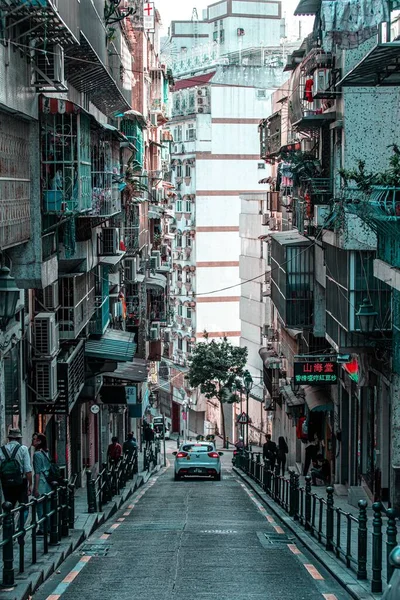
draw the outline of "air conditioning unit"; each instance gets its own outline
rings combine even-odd
[[[54,401],[58,394],[57,369],[57,360],[55,357],[53,360],[44,362],[37,362],[35,365],[35,389],[37,397],[37,401]]]
[[[119,233],[119,228],[111,227],[101,229],[100,239],[101,243],[101,255],[115,255],[119,253],[120,238]]]
[[[167,160],[162,160],[161,163],[162,171],[164,172],[168,172],[170,169],[170,162]]]
[[[197,98],[197,103],[198,107],[201,106],[209,106],[210,104],[209,99],[210,101],[209,97],[201,97]]]
[[[267,283],[264,283],[263,288],[263,297],[267,297],[271,296],[271,285]]]
[[[191,227],[193,225],[193,221],[191,219],[187,219],[186,222],[186,226]]]
[[[197,96],[200,97],[207,97],[208,95],[208,89],[206,88],[199,88],[197,91]]]
[[[46,46],[46,49],[38,49],[33,51],[33,82],[35,87],[44,90],[50,90],[54,89],[65,88],[64,65],[64,52],[63,47],[58,44],[55,44]]]
[[[161,252],[159,251],[153,251],[151,252],[150,261],[150,268],[156,270],[154,269],[159,269],[161,265]]]
[[[158,123],[157,122],[157,113],[153,112],[152,112],[150,116],[151,124],[153,127],[157,127]]]
[[[303,139],[302,139],[300,143],[301,145],[301,152],[308,153],[312,152],[313,149],[315,145],[315,141],[311,139],[305,138]]]
[[[170,330],[164,330],[164,342],[166,343],[170,343],[171,341],[171,334]]]
[[[124,278],[126,283],[135,282],[136,282],[137,276],[137,264],[135,259],[125,259],[124,264],[124,271],[125,269]]]
[[[331,73],[330,69],[317,69],[314,73],[313,96],[320,92],[325,92],[329,88],[330,82],[330,73]]]
[[[277,219],[275,218],[270,218],[269,221],[269,226],[271,230],[272,230],[276,229],[277,225]]]
[[[267,213],[266,213],[262,215],[262,225],[265,226],[269,226],[271,218],[269,214]]]
[[[58,281],[55,281],[54,283],[41,290],[36,290],[35,294],[37,302],[37,311],[42,312],[44,308],[51,311],[55,311],[59,305],[59,290]]]
[[[40,312],[34,319],[34,345],[35,355],[41,357],[48,357],[55,356],[59,349],[59,339],[55,313],[48,313]]]
[[[330,214],[331,210],[329,206],[325,205],[315,205],[314,208],[313,226],[316,227],[324,227],[326,224]]]
[[[160,340],[160,325],[158,324],[154,324],[150,329],[150,333],[149,337],[150,341]]]

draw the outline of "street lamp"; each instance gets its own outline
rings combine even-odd
[[[253,380],[249,371],[245,371],[243,377],[244,386],[246,393],[246,411],[247,415],[246,428],[246,447],[249,448],[249,432],[248,428],[249,422],[249,397],[251,390],[253,386]]]
[[[371,302],[366,298],[365,298],[356,314],[359,320],[361,332],[366,334],[375,331],[375,325],[378,314],[375,310]]]
[[[15,317],[16,306],[20,296],[20,289],[16,286],[14,278],[10,274],[10,269],[4,266],[0,267],[0,326],[3,331],[5,330],[7,325],[11,319]]]

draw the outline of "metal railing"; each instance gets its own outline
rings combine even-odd
[[[310,475],[306,477],[305,487],[299,486],[299,475],[291,470],[289,478],[279,475],[278,468],[271,470],[269,461],[262,462],[262,454],[246,451],[236,457],[236,465],[261,486],[267,494],[320,543],[344,563],[346,567],[355,571],[358,580],[368,580],[368,558],[371,558],[370,578],[371,592],[376,593],[382,592],[382,567],[384,555],[386,556],[386,579],[389,584],[395,567],[389,559],[390,554],[397,544],[397,526],[395,509],[386,509],[379,501],[372,504],[373,518],[368,521],[366,500],[358,500],[358,517],[334,505],[334,489],[330,486],[326,486],[326,497],[319,496],[312,491]],[[383,544],[383,515],[387,518],[386,527],[386,540]],[[368,537],[369,532],[372,537],[372,548],[369,550]],[[343,529],[343,523],[347,524]]]
[[[108,463],[103,463],[101,469],[96,478],[94,479],[91,471],[86,471],[87,481],[87,501],[89,513],[101,512],[106,504],[125,487],[128,480],[133,479],[134,475],[138,472],[138,457],[137,452],[130,455],[125,455],[121,460]]]
[[[3,559],[2,586],[8,588],[15,585],[15,555],[18,547],[18,573],[24,573],[27,562],[33,565],[37,563],[39,553],[45,555],[49,553],[49,547],[58,545],[61,539],[69,535],[69,530],[74,528],[75,514],[75,478],[71,483],[66,480],[60,485],[55,485],[52,491],[38,498],[33,498],[27,503],[14,508],[10,502],[4,502],[2,506],[3,511],[0,515],[0,526],[2,530],[2,539],[0,543]],[[28,536],[29,532],[31,546],[30,557],[27,556],[26,548],[28,543]],[[13,545],[16,540],[19,545]]]

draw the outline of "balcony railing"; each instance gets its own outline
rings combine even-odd
[[[57,363],[58,381],[59,399],[58,403],[62,405],[66,414],[70,411],[77,399],[85,384],[85,368],[84,343],[81,339],[77,345],[69,346],[60,353]]]
[[[260,128],[261,157],[267,160],[274,157],[278,154],[281,147],[281,112],[279,111],[264,121],[260,126]]]
[[[63,277],[60,281],[60,300],[59,317],[60,339],[75,339],[90,320],[96,310],[95,299],[95,286],[94,275],[93,272],[74,277]]]

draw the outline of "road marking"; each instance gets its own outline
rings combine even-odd
[[[304,566],[313,578],[313,579],[318,580],[324,580],[324,578],[312,564],[304,564]]]
[[[274,523],[274,518],[272,516],[268,515],[266,517],[269,523],[272,523],[270,524]]]
[[[66,590],[70,584],[77,576],[91,559],[91,556],[86,555],[81,558],[75,566],[55,589],[53,594],[49,595],[46,600],[58,600],[60,597]]]
[[[123,513],[123,516],[129,516],[131,511],[127,511]]]
[[[120,523],[115,523],[111,525],[110,528],[111,529],[115,530],[117,528],[120,526]]]
[[[288,544],[288,547],[293,554],[297,555],[301,554],[301,552],[297,547],[295,544]],[[330,600],[329,598],[328,600]]]
[[[110,536],[110,534],[105,533],[101,535],[100,538],[101,539],[107,540]]]
[[[333,594],[323,594],[324,599],[327,600],[338,600],[336,596]]]
[[[128,509],[133,509],[134,508],[134,504],[132,504],[128,506]]]
[[[273,528],[274,526],[275,531],[279,534],[283,534],[285,533],[283,529],[279,526],[274,525]]]
[[[124,522],[125,520],[125,518],[123,517],[119,518],[116,520],[119,522]]]

